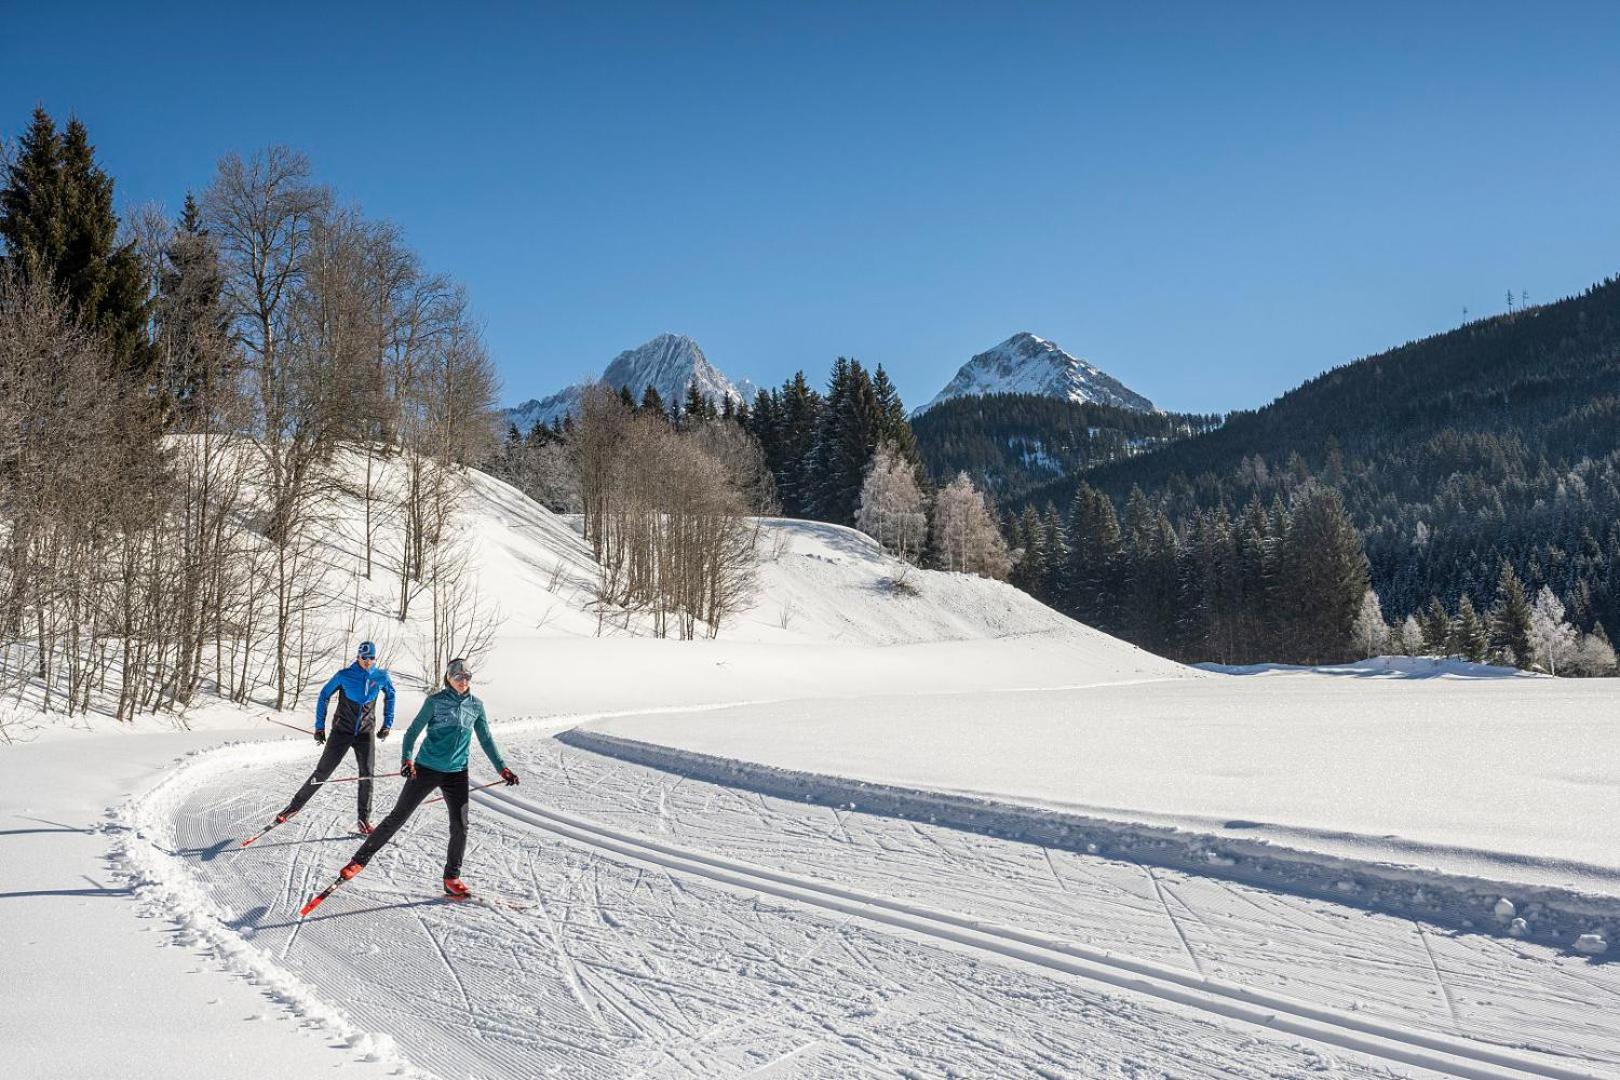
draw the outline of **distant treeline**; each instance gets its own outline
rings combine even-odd
[[[935,406],[911,419],[921,457],[932,480],[942,482],[964,470],[1001,504],[1016,504],[1031,491],[1057,478],[1152,450],[1171,442],[1212,431],[1223,422],[1219,415],[1144,412],[1032,394],[997,394],[954,398]]]

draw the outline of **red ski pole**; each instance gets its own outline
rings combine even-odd
[[[302,734],[309,735],[313,733],[313,729],[298,726],[278,720],[266,714],[260,717],[267,721],[301,733]]]
[[[387,773],[364,776],[358,775],[317,781],[313,781],[314,784],[322,784],[398,778],[398,773]]]

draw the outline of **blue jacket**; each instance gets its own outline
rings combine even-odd
[[[490,733],[484,708],[480,700],[469,692],[464,695],[446,687],[429,696],[408,728],[402,744],[402,764],[411,759],[412,750],[419,736],[427,732],[416,758],[417,764],[442,772],[458,772],[467,769],[471,738],[475,733],[484,752],[498,771],[506,767]]]
[[[328,704],[334,692],[340,691],[335,721],[335,732],[342,734],[357,734],[371,731],[375,715],[375,702],[379,692],[385,697],[383,730],[390,730],[394,720],[395,688],[387,671],[374,665],[368,672],[356,662],[334,674],[321,690],[316,707],[316,731],[325,730]]]

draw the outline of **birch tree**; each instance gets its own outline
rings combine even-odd
[[[1011,555],[982,493],[977,490],[966,473],[962,472],[940,492],[935,501],[931,539],[935,561],[944,569],[1000,579],[1005,578],[1011,567]]]
[[[855,522],[857,528],[871,536],[886,550],[910,562],[920,560],[927,538],[927,519],[923,494],[917,482],[915,466],[901,455],[894,443],[886,441],[880,445],[871,462],[861,489]]]
[[[1551,675],[1557,675],[1559,666],[1567,663],[1575,653],[1577,645],[1576,631],[1565,619],[1565,606],[1547,586],[1543,586],[1537,595],[1531,610],[1530,637],[1534,657]]]

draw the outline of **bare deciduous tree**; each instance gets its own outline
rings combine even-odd
[[[917,482],[915,466],[902,457],[893,443],[886,442],[879,446],[868,468],[856,514],[856,527],[874,538],[888,551],[908,561],[920,559],[927,537],[927,519],[923,494]]]
[[[965,472],[960,474],[938,494],[935,501],[932,541],[936,562],[946,570],[1004,579],[1011,567],[1011,558],[994,515]]]

